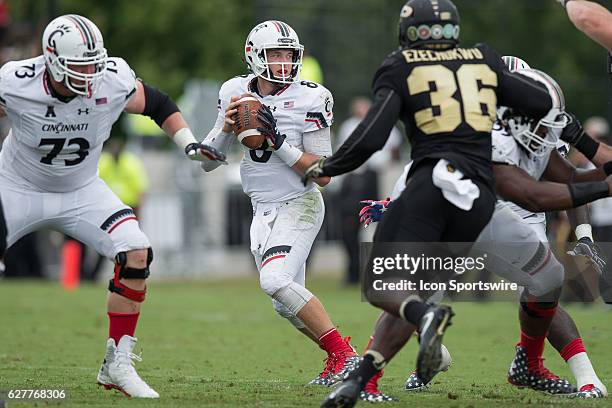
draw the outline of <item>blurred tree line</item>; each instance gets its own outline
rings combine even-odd
[[[243,44],[246,36],[256,22],[274,18],[287,22],[297,31],[307,51],[318,59],[323,69],[326,86],[335,94],[337,119],[347,117],[350,98],[359,95],[369,95],[372,75],[386,55],[397,46],[397,18],[404,0],[192,0],[8,0],[14,23],[31,25],[38,42],[41,30],[51,17],[72,12],[87,16],[98,24],[104,35],[109,54],[124,57],[140,77],[177,97],[181,94],[186,80],[195,77],[223,81],[246,70],[243,60]],[[558,80],[565,92],[568,108],[583,118],[595,114],[610,117],[610,81],[606,73],[606,52],[572,26],[562,8],[553,0],[454,0],[461,14],[461,37],[463,46],[485,41],[502,54],[516,55],[526,60],[531,66],[545,71]],[[612,10],[611,0],[599,1]]]

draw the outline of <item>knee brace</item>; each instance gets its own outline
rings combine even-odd
[[[144,268],[137,268],[127,267],[127,252],[118,253],[115,260],[114,277],[109,282],[109,291],[116,293],[131,300],[139,303],[145,301],[146,287],[142,291],[133,289],[126,286],[120,282],[120,279],[147,279],[150,273],[149,267],[153,259],[153,253],[152,248],[147,248],[147,266]]]
[[[272,299],[272,303],[275,310],[280,316],[288,320],[292,325],[298,329],[302,329],[305,328],[305,324],[296,316],[289,311],[289,309],[275,299]]]
[[[297,316],[299,312],[314,295],[304,287],[292,281],[290,284],[281,288],[272,295],[272,298],[284,306],[293,316]]]

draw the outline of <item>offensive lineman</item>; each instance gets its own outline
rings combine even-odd
[[[400,205],[394,205],[377,230],[370,260],[386,249],[383,242],[465,242],[464,251],[469,249],[491,217],[496,202],[491,171],[491,132],[498,104],[521,109],[537,119],[552,113],[553,101],[546,89],[538,82],[509,72],[498,54],[484,44],[469,49],[459,47],[459,14],[451,0],[411,0],[406,3],[400,13],[399,36],[401,48],[387,57],[375,75],[373,86],[375,102],[364,120],[336,153],[311,165],[303,179],[343,174],[358,167],[385,144],[387,133],[400,117],[404,123],[413,146],[414,163],[408,176],[407,186],[399,199]],[[453,314],[449,306],[429,305],[413,290],[373,300],[374,291],[365,290],[369,301],[386,312],[377,323],[373,342],[359,366],[323,403],[324,407],[353,406],[361,390],[405,344],[416,328],[422,335],[416,364],[419,376],[426,383],[438,372],[442,357],[441,340]],[[385,322],[398,328],[378,334],[379,325]]]
[[[141,360],[133,351],[137,339],[133,337],[146,289],[145,280],[148,276],[153,253],[147,238],[140,229],[133,210],[122,203],[97,175],[97,167],[103,143],[109,136],[112,125],[123,111],[150,116],[180,146],[191,160],[224,160],[224,156],[212,148],[197,143],[176,105],[166,94],[140,81],[123,59],[107,56],[100,30],[89,19],[76,15],[63,15],[47,24],[42,39],[43,55],[28,60],[7,62],[0,70],[0,113],[8,117],[12,126],[0,154],[0,192],[8,230],[8,247],[24,235],[40,228],[52,228],[71,236],[94,248],[101,254],[115,261],[114,277],[110,280],[107,307],[110,322],[105,357],[97,377],[98,383],[108,389],[116,389],[131,397],[158,398],[158,394],[139,377],[133,366],[133,360]]]
[[[260,276],[260,287],[271,298],[274,309],[324,350],[328,355],[325,368],[310,384],[317,385],[331,385],[339,381],[346,370],[353,368],[358,359],[348,339],[343,339],[328,316],[322,304],[305,286],[305,262],[324,218],[324,206],[321,194],[314,184],[302,185],[300,175],[311,161],[331,154],[330,129],[333,119],[333,101],[331,93],[319,84],[298,79],[303,50],[295,31],[282,21],[266,21],[255,26],[246,39],[245,58],[251,73],[230,79],[223,84],[219,93],[219,112],[215,125],[204,141],[225,153],[236,138],[232,131],[232,117],[236,112],[237,101],[242,94],[251,94],[265,105],[258,113],[264,127],[259,129],[267,138],[260,149],[250,150],[243,145],[244,155],[240,167],[243,189],[251,199],[254,213],[251,228],[251,248]],[[218,163],[205,161],[202,166],[205,171],[211,171],[218,167]],[[331,179],[324,176],[316,182],[324,187]]]
[[[498,202],[492,219],[479,236],[476,247],[481,243],[494,242],[492,246],[486,247],[488,254],[499,254],[503,261],[522,266],[516,269],[499,267],[492,270],[511,280],[523,284],[530,292],[539,292],[548,287],[547,291],[562,283],[563,275],[554,256],[535,273],[531,274],[523,270],[525,262],[530,260],[517,255],[503,254],[504,250],[514,251],[516,247],[504,248],[504,242],[521,241],[547,246],[544,213],[539,211],[573,208],[585,200],[593,201],[596,197],[575,197],[593,181],[609,190],[609,184],[603,181],[607,175],[605,167],[592,171],[579,174],[559,155],[555,148],[562,121],[554,128],[547,128],[546,135],[542,136],[527,130],[532,124],[517,118],[510,118],[505,120],[498,119],[492,131],[494,171],[496,175],[496,189],[501,198]],[[594,371],[577,328],[571,317],[559,306],[546,337],[568,364],[576,379],[578,388],[577,392],[567,383],[545,369],[539,356],[535,355],[530,364],[527,348],[537,340],[539,348],[543,339],[534,339],[522,334],[508,377],[509,383],[553,394],[568,394],[581,398],[600,398],[607,395],[607,389]],[[596,263],[601,262],[597,257],[590,234],[588,224],[581,224],[575,229],[579,242],[577,247],[586,249],[583,254],[590,253]],[[362,211],[362,220],[367,224],[382,217],[381,208],[389,206],[389,201],[371,202]],[[406,390],[416,390],[425,387],[414,371],[406,383]],[[518,68],[529,69],[525,62],[515,57],[504,57],[512,72]],[[396,183],[392,198],[397,197],[404,188],[406,171]],[[535,78],[553,81],[542,73],[534,73]],[[555,183],[536,181],[544,176]],[[563,204],[570,201],[573,190],[575,203]],[[528,244],[523,250],[529,252],[532,245]],[[562,97],[561,89],[555,84],[555,88]],[[529,375],[538,381],[528,381]],[[505,108],[500,108],[499,113],[505,112]],[[521,307],[527,307],[523,299]],[[446,360],[450,364],[450,354]]]

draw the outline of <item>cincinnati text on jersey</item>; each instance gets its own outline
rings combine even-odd
[[[42,132],[52,132],[56,134],[66,132],[87,131],[89,123],[69,124],[60,123],[54,124],[42,124]]]

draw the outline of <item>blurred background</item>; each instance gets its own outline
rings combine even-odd
[[[323,83],[335,97],[335,124],[332,128],[336,147],[350,128],[362,113],[370,93],[371,77],[385,56],[397,47],[397,19],[403,0],[207,0],[203,1],[187,0],[0,0],[0,62],[29,58],[40,54],[40,36],[46,24],[58,14],[78,13],[92,19],[101,28],[109,55],[124,57],[143,81],[161,88],[177,100],[195,133],[203,139],[215,120],[218,88],[223,81],[246,72],[242,48],[247,34],[256,23],[269,19],[284,20],[296,30],[308,56],[302,77]],[[160,279],[242,276],[257,273],[248,246],[251,212],[250,201],[242,192],[238,167],[241,154],[237,145],[228,165],[205,175],[196,164],[188,162],[169,139],[160,134],[155,124],[140,116],[123,117],[116,125],[104,164],[108,184],[114,179],[119,196],[122,189],[132,196],[122,198],[138,209],[142,227],[151,240],[156,254],[152,277]],[[555,0],[454,0],[461,14],[461,37],[463,46],[485,41],[503,55],[516,55],[555,78],[564,89],[568,108],[583,121],[594,116],[592,132],[609,142],[608,122],[612,117],[610,82],[606,69],[607,53],[575,28]],[[324,191],[327,207],[326,220],[310,260],[310,274],[335,274],[348,284],[355,282],[355,249],[358,242],[372,236],[357,226],[358,199],[386,197],[410,154],[400,126],[378,159],[350,179],[336,180]],[[7,254],[7,276],[33,276],[56,278],[66,266],[67,259],[80,258],[81,277],[98,280],[110,272],[111,262],[101,261],[95,254],[58,233],[42,232],[27,237]],[[571,234],[563,214],[551,214],[551,241],[565,242]],[[612,206],[603,202],[597,221],[604,235],[612,223]],[[583,157],[571,154],[576,164],[583,165]],[[6,135],[7,123],[2,123],[2,135]],[[599,1],[610,8],[611,1]]]

